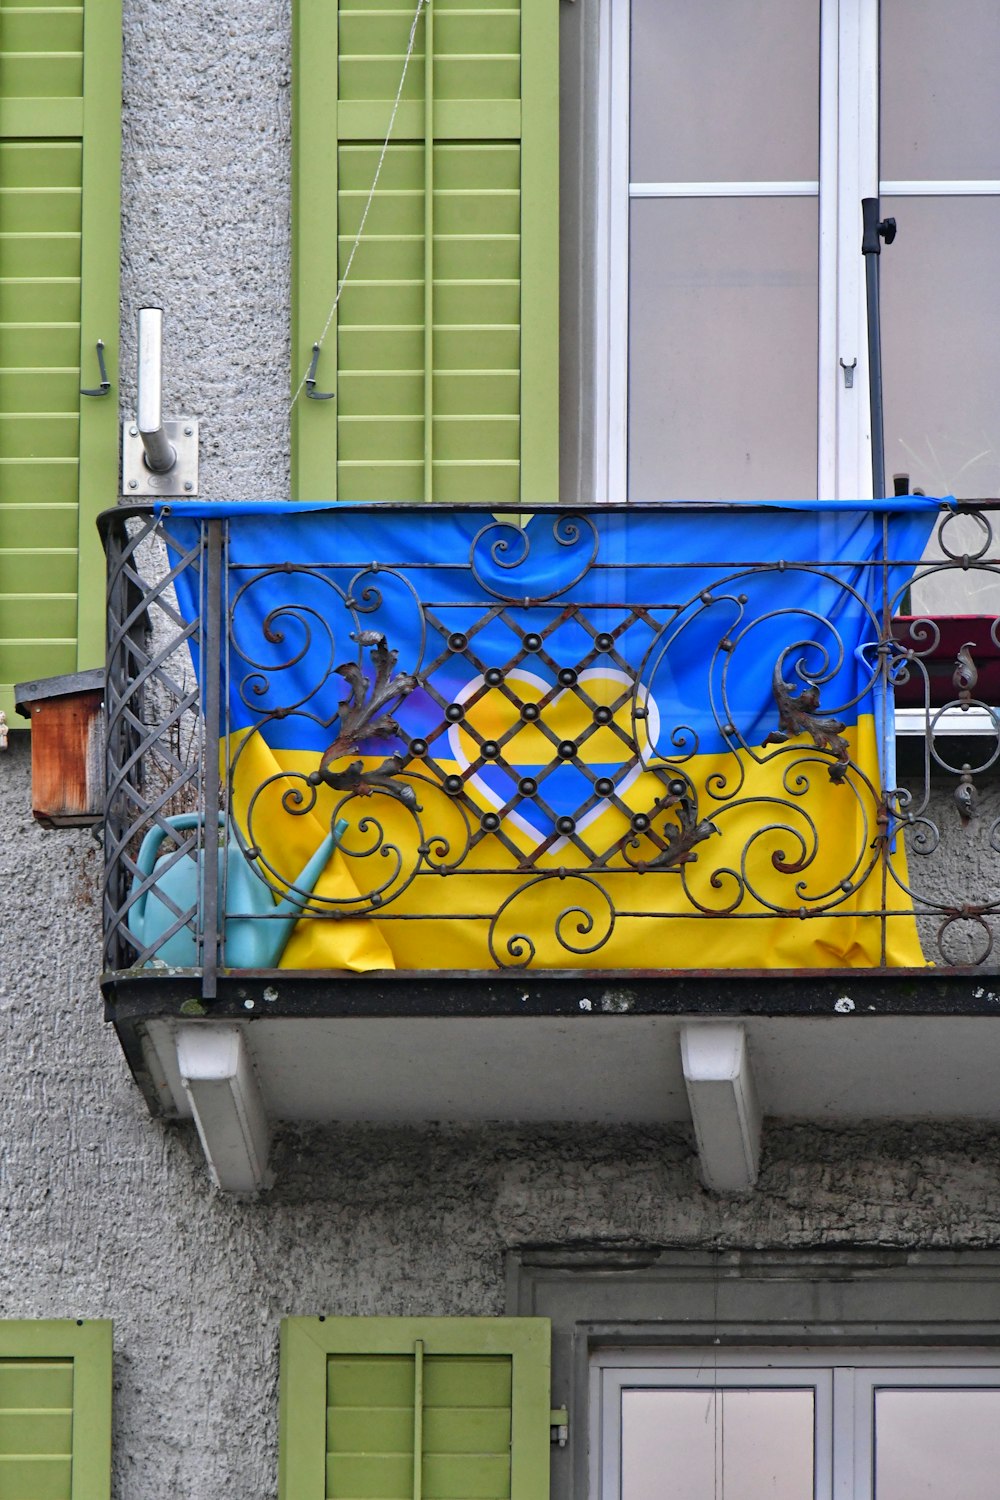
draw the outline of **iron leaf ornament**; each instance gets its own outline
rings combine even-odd
[[[778,729],[769,733],[763,745],[784,743],[803,734],[810,735],[816,747],[834,756],[837,763],[830,767],[830,779],[836,782],[842,781],[849,759],[849,745],[843,737],[844,723],[835,719],[822,717],[817,712],[820,706],[820,690],[814,683],[807,683],[797,695],[792,686],[783,680],[780,657],[775,666],[772,679],[773,694],[779,710]]]
[[[974,783],[969,763],[964,763],[958,785],[954,788],[953,797],[957,807],[962,827],[968,829],[971,823],[978,815],[978,794]]]
[[[666,845],[657,856],[644,866],[648,869],[680,869],[685,863],[697,861],[698,855],[693,852],[695,846],[720,831],[715,823],[707,819],[699,819],[697,805],[684,782],[676,781],[670,785],[671,796],[661,805],[676,812],[678,824],[668,823],[657,833]]]
[[[679,799],[676,809],[679,823],[665,825],[661,833],[666,846],[659,856],[648,864],[649,869],[677,869],[686,863],[696,861],[698,857],[693,851],[694,846],[720,831],[715,823],[706,819],[699,820],[693,801],[686,796]]]
[[[964,642],[957,652],[955,669],[951,678],[958,695],[960,706],[964,709],[968,708],[978,681],[979,672],[970,653],[976,642]]]
[[[409,694],[418,682],[413,673],[393,673],[399,653],[389,647],[383,634],[373,631],[363,631],[351,636],[363,648],[369,648],[375,674],[373,683],[356,662],[343,663],[334,670],[349,683],[349,695],[339,703],[339,733],[322,754],[319,768],[308,777],[312,785],[324,783],[335,790],[369,797],[377,789],[395,797],[411,810],[419,810],[413,786],[394,780],[404,765],[401,755],[390,755],[376,768],[365,770],[363,761],[358,759],[336,772],[331,766],[358,749],[360,742],[366,739],[392,739],[400,734],[399,726],[389,710]]]

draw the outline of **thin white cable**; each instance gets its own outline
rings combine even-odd
[[[321,347],[329,330],[348,279],[353,261],[364,231],[367,219],[377,187],[397,115],[415,42],[417,26],[424,7],[431,0],[418,0],[410,30],[407,48],[400,79],[382,148],[372,183],[358,228],[348,257],[343,276],[340,280],[322,332],[317,343]],[[308,367],[291,399],[290,408],[294,406],[305,385],[308,374]],[[335,242],[334,251],[334,264],[336,265],[337,246]]]

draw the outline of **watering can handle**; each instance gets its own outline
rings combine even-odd
[[[187,813],[170,817],[165,820],[167,826],[157,825],[146,834],[142,842],[136,862],[138,872],[144,879],[152,874],[162,842],[170,830],[179,832],[193,830],[204,823],[204,815],[200,813]],[[219,826],[225,826],[225,815],[220,812],[219,817]]]

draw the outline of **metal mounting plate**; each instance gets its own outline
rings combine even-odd
[[[167,473],[155,474],[148,469],[144,460],[144,447],[135,422],[129,420],[123,424],[122,459],[122,495],[127,498],[166,496],[193,496],[198,494],[198,460],[199,424],[196,420],[182,418],[163,422],[163,429],[177,456],[173,467]]]

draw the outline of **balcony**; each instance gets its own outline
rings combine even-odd
[[[995,948],[1000,837],[994,768],[1000,758],[997,503],[928,506],[891,510],[702,506],[541,508],[522,518],[457,507],[125,506],[102,518],[109,563],[108,770],[103,986],[109,1014],[149,1099],[169,1113],[186,1107],[173,1036],[189,1022],[252,1023],[254,1064],[281,1115],[655,1119],[685,1087],[667,1037],[692,1018],[722,1017],[767,1030],[774,1077],[804,1077],[818,1053],[802,1018],[874,1018],[835,1062],[855,1112],[868,1106],[857,1078],[880,1049],[874,1019],[991,1017],[1000,1005]],[[800,1086],[778,1112],[808,1112]],[[926,1085],[932,1113],[947,1112],[945,1095]]]

